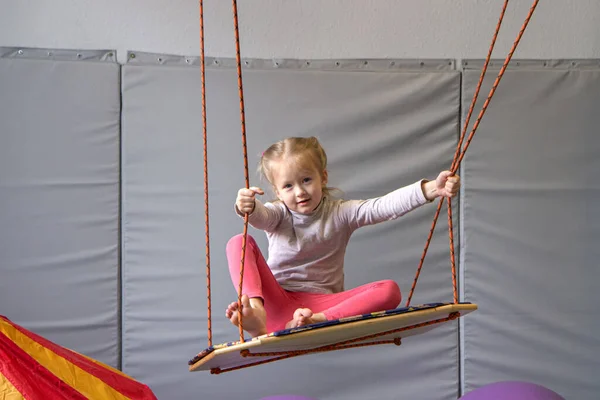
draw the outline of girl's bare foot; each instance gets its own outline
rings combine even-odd
[[[261,336],[267,333],[266,324],[266,311],[260,298],[255,298],[249,299],[248,295],[242,295],[242,321],[243,329],[249,333],[253,337]],[[235,326],[239,326],[239,311],[238,313],[239,305],[237,301],[231,303],[226,310],[226,316]]]
[[[293,315],[293,319],[289,321],[286,325],[286,329],[295,328],[315,323],[324,322],[327,320],[324,314],[322,313],[313,314],[311,310],[307,308],[298,308]]]

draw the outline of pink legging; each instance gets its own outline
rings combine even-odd
[[[284,329],[286,323],[292,319],[294,311],[299,308],[309,308],[315,313],[322,313],[330,320],[378,311],[396,308],[401,300],[401,294],[398,285],[393,280],[383,280],[363,285],[340,293],[326,294],[287,291],[281,287],[273,275],[256,242],[253,237],[247,235],[246,251],[244,265],[243,294],[247,294],[251,298],[262,298],[267,315],[267,330],[271,332]],[[239,289],[242,235],[232,237],[227,244],[226,251],[231,278],[237,291]]]

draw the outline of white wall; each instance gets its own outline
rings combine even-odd
[[[245,0],[238,3],[243,57],[268,58],[472,58],[484,58],[504,0]],[[0,0],[0,46],[116,49],[121,63],[127,50],[193,55],[199,54],[198,0]],[[515,58],[600,58],[600,0],[541,0]],[[206,54],[210,56],[235,56],[231,0],[205,0]],[[511,0],[494,57],[504,58],[532,4],[532,0]]]

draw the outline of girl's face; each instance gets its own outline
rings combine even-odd
[[[304,214],[309,214],[317,208],[321,201],[323,193],[322,188],[327,184],[327,173],[325,170],[322,178],[320,173],[312,162],[295,162],[292,160],[280,160],[272,163],[273,179],[276,196],[292,211]]]

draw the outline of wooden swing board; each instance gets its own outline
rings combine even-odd
[[[401,329],[401,331],[351,342],[351,344],[367,344],[379,341],[412,336],[424,333],[437,327],[452,314],[463,316],[477,309],[477,305],[470,303],[433,303],[390,310],[304,326],[300,328],[283,330],[260,336],[243,342],[236,341],[212,346],[204,350],[188,362],[190,371],[210,370],[217,368],[223,370],[242,366],[279,357],[283,355],[243,356],[241,352],[245,350],[255,353],[290,352],[315,349],[386,332]]]

